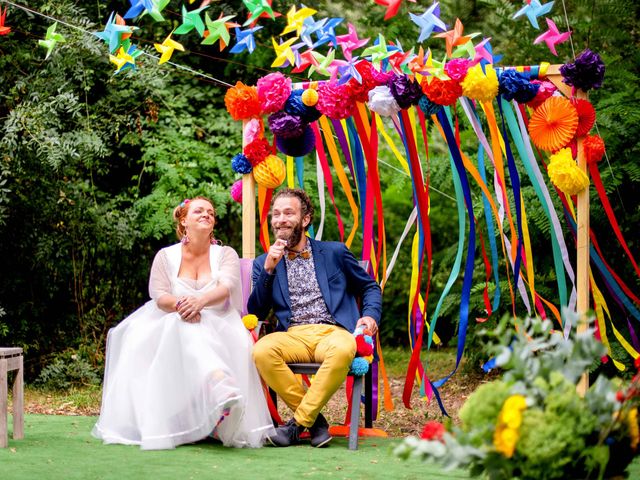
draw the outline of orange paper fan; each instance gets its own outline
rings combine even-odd
[[[539,148],[546,151],[556,151],[565,146],[569,143],[576,133],[578,125],[578,114],[576,109],[572,103],[566,98],[558,96],[552,96],[536,109],[531,117],[529,125],[529,130],[530,136],[535,145]]]
[[[578,127],[575,136],[580,137],[584,136],[589,133],[589,132],[595,123],[596,117],[596,113],[592,104],[586,99],[573,98],[571,103],[575,106],[578,116]]]

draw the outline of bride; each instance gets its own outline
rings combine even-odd
[[[151,300],[109,331],[101,412],[92,434],[107,443],[140,445],[142,449],[169,449],[181,444],[197,441],[211,435],[230,447],[259,447],[274,432],[262,386],[251,356],[252,340],[240,317],[242,297],[238,256],[232,248],[217,245],[213,239],[214,211],[212,203],[206,198],[198,197],[183,202],[173,211],[180,243],[160,250],[155,257],[150,273],[149,286]]]

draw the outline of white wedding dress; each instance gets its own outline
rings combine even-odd
[[[274,432],[260,379],[252,359],[253,342],[240,317],[242,297],[238,255],[231,247],[211,246],[210,259],[212,278],[200,281],[178,277],[182,252],[181,243],[160,250],[154,259],[149,284],[151,300],[109,331],[101,412],[92,434],[106,443],[135,444],[144,449],[169,449],[181,444],[197,441],[212,435],[228,447],[258,447]],[[168,313],[157,307],[156,300],[164,294],[183,295],[197,295],[217,285],[225,284],[232,294],[226,304],[203,308],[200,323],[185,323],[176,312]]]

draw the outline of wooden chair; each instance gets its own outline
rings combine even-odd
[[[372,407],[371,403],[372,393],[372,380],[371,369],[365,376],[349,375],[353,377],[353,382],[351,398],[351,408],[349,425],[348,446],[349,450],[357,450],[358,446],[358,437],[360,418],[360,407],[362,394],[364,385],[365,400],[365,428],[372,428]],[[249,259],[241,259],[241,279],[243,290],[243,302],[244,308],[243,315],[246,314],[246,305],[251,287],[251,280],[252,264],[253,260]],[[287,364],[293,373],[303,375],[315,375],[320,367],[321,363],[292,363]],[[274,404],[277,406],[277,395],[272,389],[268,389]],[[368,266],[368,262],[360,262],[361,266],[366,269]]]
[[[13,439],[20,439],[24,438],[24,413],[23,372],[23,352],[22,348],[0,348],[0,448],[6,448],[8,445],[8,372],[15,371],[12,390],[13,406]]]

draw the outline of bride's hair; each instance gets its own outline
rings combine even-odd
[[[209,202],[213,207],[213,202],[209,198],[202,196],[198,196],[193,198],[183,200],[173,211],[173,219],[176,223],[176,233],[179,240],[186,236],[186,228],[181,222],[186,216],[188,212],[190,203],[195,200],[203,200]],[[210,236],[213,240],[213,231]],[[214,208],[214,221],[215,219],[215,206]]]

